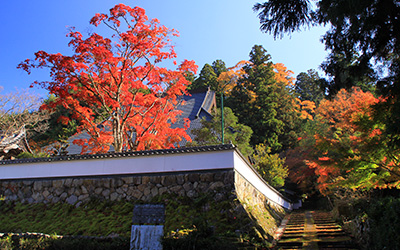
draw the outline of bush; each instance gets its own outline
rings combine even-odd
[[[11,250],[12,248],[12,241],[11,236],[6,236],[8,237],[5,237],[1,239],[0,240],[0,249],[3,250]]]
[[[271,149],[263,144],[260,144],[256,146],[255,154],[253,154],[253,158],[255,162],[255,167],[258,172],[262,177],[268,183],[275,188],[279,188],[283,187],[285,183],[285,179],[288,175],[288,169],[285,165],[285,159],[281,159],[278,154],[271,154]]]
[[[0,240],[0,250],[9,250],[13,249],[24,250],[67,250],[71,249],[78,250],[124,250],[129,249],[130,239],[126,237],[106,238],[94,238],[72,237],[65,238],[47,237],[34,237],[34,238],[15,235],[11,236],[8,236]]]
[[[369,236],[370,242],[369,249],[400,249],[400,198],[387,197],[373,202],[366,208],[366,213],[370,228]]]
[[[336,203],[336,207],[339,215],[347,221],[344,226],[348,230],[354,235],[359,245],[364,249],[372,250],[391,249],[400,249],[400,198],[388,196],[383,198],[365,198],[356,200],[344,204]]]

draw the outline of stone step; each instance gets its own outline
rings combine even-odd
[[[276,245],[277,249],[325,249],[329,250],[338,249],[357,249],[353,243],[351,238],[344,231],[333,219],[330,213],[321,211],[304,211],[299,212],[297,211],[287,217],[284,227],[281,227],[279,233],[279,237],[275,238],[277,241]]]

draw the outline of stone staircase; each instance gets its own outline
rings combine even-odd
[[[290,214],[283,220],[281,225],[278,229],[275,236],[275,249],[310,249],[331,250],[358,249],[354,244],[352,240],[332,218],[329,212],[317,211],[295,211]]]

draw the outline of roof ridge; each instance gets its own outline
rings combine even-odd
[[[210,92],[211,92],[211,90],[209,86],[206,92],[205,96],[201,105],[198,111],[197,112],[195,117],[198,118],[202,109],[208,113],[209,113],[204,107],[205,104]]]

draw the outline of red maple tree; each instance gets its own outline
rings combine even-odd
[[[309,130],[304,132],[299,139],[297,147],[286,152],[286,163],[290,170],[289,178],[303,190],[312,193],[315,186],[321,193],[326,194],[340,190],[366,190],[376,188],[400,188],[400,154],[399,150],[391,148],[388,143],[390,139],[385,134],[385,125],[375,118],[374,107],[385,99],[374,97],[373,93],[365,92],[358,88],[353,88],[350,92],[343,89],[338,92],[333,100],[323,100],[315,111],[315,118],[309,126]]]
[[[50,68],[51,81],[36,82],[31,85],[40,85],[57,97],[55,101],[43,107],[47,109],[54,109],[57,105],[61,105],[73,112],[72,118],[80,122],[78,132],[87,132],[91,138],[73,141],[82,147],[82,153],[96,153],[107,152],[111,145],[115,151],[154,149],[171,147],[183,138],[190,139],[183,128],[171,128],[171,124],[175,122],[179,113],[175,108],[178,103],[178,97],[186,93],[186,86],[191,83],[185,79],[185,72],[195,72],[197,68],[193,61],[186,60],[179,65],[176,70],[171,70],[158,66],[163,60],[176,58],[176,53],[170,43],[170,36],[178,36],[177,32],[164,26],[156,19],[148,20],[144,9],[137,7],[132,8],[122,4],[118,4],[111,9],[109,14],[96,14],[89,23],[97,27],[102,24],[112,31],[112,36],[107,38],[95,33],[84,39],[82,34],[72,28],[68,35],[71,39],[69,44],[74,50],[73,56],[67,56],[60,54],[50,54],[44,51],[35,52],[36,59],[32,61],[27,59],[18,66],[30,73],[31,68]],[[62,122],[67,122],[68,118],[64,117]]]
[[[315,143],[313,150],[313,156],[306,161],[309,168],[314,170],[317,177],[318,187],[322,193],[331,191],[337,188],[360,189],[383,188],[400,188],[399,157],[399,151],[391,149],[388,145],[388,141],[385,135],[385,125],[374,119],[373,106],[382,101],[382,98],[375,98],[372,93],[364,92],[358,88],[354,88],[350,91],[340,90],[333,100],[323,100],[316,110],[316,116],[319,122],[319,128],[316,134],[314,135]]]

